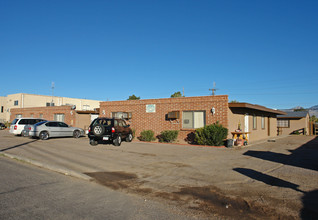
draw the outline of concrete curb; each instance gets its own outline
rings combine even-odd
[[[87,175],[83,174],[82,173],[56,166],[47,164],[40,162],[27,158],[19,156],[6,153],[0,153],[6,157],[13,159],[19,160],[36,166],[43,168],[59,173],[63,174],[67,176],[71,176],[74,177],[88,181],[92,181],[93,179],[93,178]]]

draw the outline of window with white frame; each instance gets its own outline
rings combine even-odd
[[[261,128],[264,129],[265,129],[265,118],[266,117],[262,116],[261,121]]]
[[[182,127],[186,129],[193,129],[200,128],[205,126],[205,111],[183,111],[182,122]]]
[[[257,129],[257,116],[255,115],[253,115],[253,128],[254,130]]]
[[[287,119],[277,119],[277,127],[282,128],[289,128],[289,120]]]
[[[16,114],[15,117],[18,118],[22,118],[22,114]]]
[[[54,114],[54,120],[57,121],[64,122],[65,118],[65,114]]]
[[[15,100],[14,102],[14,106],[18,106],[18,100]]]

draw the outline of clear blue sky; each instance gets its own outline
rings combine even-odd
[[[17,93],[25,93],[51,95],[51,82],[55,83],[54,95],[59,96],[100,100],[124,100],[134,93],[142,99],[167,98],[175,92],[185,90],[185,96],[203,96],[212,94],[209,90],[215,81],[218,95],[229,95],[229,100],[263,105],[272,108],[291,108],[299,105],[306,108],[318,104],[318,0],[311,0],[185,0],[53,0],[0,0],[0,65],[1,83],[0,96]]]

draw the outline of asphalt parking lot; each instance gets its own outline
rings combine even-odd
[[[317,218],[318,164],[318,138],[311,136],[290,136],[283,138],[279,138],[274,142],[263,142],[239,149],[204,147],[195,146],[152,143],[146,143],[134,141],[130,143],[123,142],[121,146],[106,145],[90,146],[87,138],[74,139],[70,138],[62,138],[50,139],[45,141],[14,136],[5,130],[0,132],[0,154],[24,160],[39,166],[72,176],[97,182],[112,189],[173,203],[205,215],[224,216],[236,219],[257,219],[261,218],[272,219],[305,219],[312,216]]]

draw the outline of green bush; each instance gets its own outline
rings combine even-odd
[[[154,132],[151,130],[145,130],[140,133],[140,138],[138,138],[142,141],[148,141],[148,142],[156,140],[154,136]]]
[[[223,127],[222,125],[217,122],[217,123],[210,125],[206,126],[202,128],[197,129],[195,133],[195,143],[199,144],[200,145],[219,146],[221,146],[225,143],[223,143],[226,138],[228,133],[228,129]]]
[[[174,142],[177,138],[179,133],[179,131],[175,130],[165,130],[167,131],[162,131],[160,135],[159,136],[159,142],[165,142],[170,143]]]

